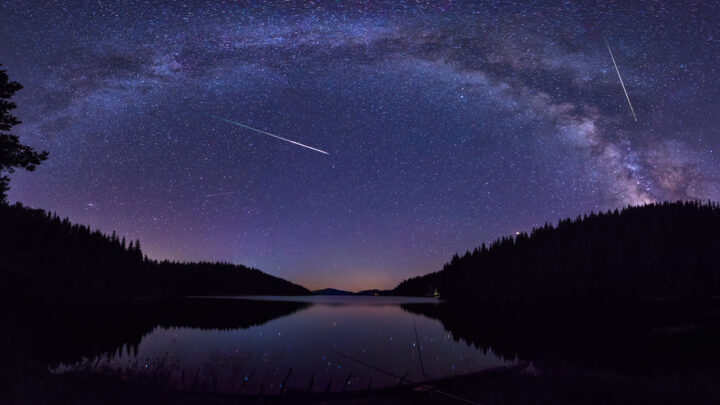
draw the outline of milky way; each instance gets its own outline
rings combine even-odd
[[[667,199],[720,199],[720,113],[720,31],[720,2],[541,3],[524,5],[483,2],[281,2],[263,5],[231,2],[86,2],[2,1],[0,60],[12,78],[26,86],[17,96],[17,115],[25,122],[15,131],[27,143],[50,152],[49,160],[33,173],[16,173],[9,199],[53,211],[74,221],[140,240],[150,258],[222,260],[250,265],[311,287],[387,288],[407,277],[439,269],[449,256],[501,236],[581,213]],[[322,146],[327,156],[264,136],[238,136],[238,128],[207,116],[209,112],[278,134],[290,134],[297,143]],[[639,119],[633,121],[605,44],[608,39]]]

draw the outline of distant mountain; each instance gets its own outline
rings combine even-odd
[[[461,256],[457,255],[440,271],[401,282],[392,292],[397,295],[428,296],[438,292],[443,299],[483,304],[487,307],[548,308],[568,308],[580,305],[607,306],[663,302],[702,303],[720,294],[720,209],[716,203],[682,202],[665,203],[632,207],[562,220],[555,226],[548,224],[532,230],[530,234],[522,232],[514,236],[498,239],[488,247],[483,245]]]
[[[312,292],[313,295],[319,295],[338,296],[342,296],[355,295],[355,293],[347,291],[330,288],[326,288],[326,289],[317,290]]]
[[[378,290],[377,289],[367,290],[360,291],[356,293],[348,291],[335,289],[331,288],[325,288],[327,289],[317,290],[312,292],[313,295],[318,295],[341,296],[382,296],[393,295],[391,290]]]
[[[309,291],[303,287],[248,267],[225,263],[186,263],[151,260],[143,256],[139,241],[126,241],[114,235],[106,235],[41,210],[26,208],[18,204],[11,206],[0,203],[0,294],[6,297],[36,295],[73,299],[108,301],[186,295],[234,295],[247,294],[290,295],[309,295]]]
[[[365,290],[355,293],[355,295],[362,296],[382,296],[393,295],[391,290],[384,290],[372,289],[370,290]]]

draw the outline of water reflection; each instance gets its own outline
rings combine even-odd
[[[239,300],[198,300],[176,299],[159,302],[139,302],[120,305],[92,305],[46,302],[42,301],[18,303],[10,310],[2,313],[2,321],[9,333],[6,337],[7,344],[1,347],[8,355],[17,354],[53,366],[59,363],[75,363],[81,358],[99,358],[121,350],[135,354],[142,340],[157,327],[185,327],[199,329],[243,329],[258,325],[309,307],[311,303],[293,302],[262,302]]]
[[[454,339],[436,319],[410,314],[400,305],[436,306],[436,301],[423,299],[405,299],[390,297],[301,297],[288,299],[276,297],[255,298],[251,300],[223,298],[184,300],[182,311],[170,311],[146,333],[132,349],[126,347],[78,361],[62,363],[54,372],[81,372],[114,374],[123,379],[141,378],[172,389],[236,393],[277,393],[287,390],[340,391],[383,387],[398,384],[400,380],[390,375],[415,381],[467,374],[508,363],[491,352]]]
[[[433,306],[408,303],[401,306],[408,313],[438,320],[446,331],[456,340],[471,345],[481,351],[491,351],[502,359],[529,361],[545,373],[560,366],[572,365],[583,369],[640,374],[670,374],[680,372],[693,372],[704,373],[708,370],[715,370],[720,359],[720,347],[716,344],[720,336],[720,324],[717,318],[702,312],[685,313],[669,316],[666,308],[656,312],[649,308],[618,314],[614,312],[602,312],[590,313],[586,311],[560,318],[543,316],[500,313],[444,303]]]
[[[0,358],[32,359],[48,365],[52,371],[77,373],[82,377],[99,373],[140,385],[186,391],[268,395],[296,390],[316,392],[354,390],[396,385],[403,376],[410,382],[467,374],[501,365],[532,363],[531,371],[504,375],[508,386],[535,387],[527,397],[544,396],[551,398],[570,387],[593,395],[609,391],[633,398],[683,398],[691,391],[696,399],[720,398],[717,365],[720,360],[720,325],[716,311],[681,311],[671,317],[666,309],[655,313],[651,311],[592,313],[584,312],[561,318],[503,313],[424,300],[384,297],[302,297],[281,301],[275,298],[238,299],[234,297],[129,304],[113,307],[35,303],[32,308],[13,309],[0,314],[5,330]],[[496,379],[484,385],[482,376],[434,383],[443,389],[456,394],[483,394]]]

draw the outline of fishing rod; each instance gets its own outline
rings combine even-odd
[[[385,370],[366,362],[335,350],[331,349],[332,351],[340,356],[382,373],[397,379],[400,379],[400,383],[406,381],[411,384],[418,384],[420,383],[405,378],[407,373],[402,377]],[[431,391],[450,398],[466,403],[480,405],[479,403],[472,400],[455,395],[438,389],[434,387],[431,387]]]

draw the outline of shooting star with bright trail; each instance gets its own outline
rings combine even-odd
[[[615,60],[609,44],[606,39],[606,44],[609,52],[616,71],[620,82],[628,103],[633,116],[636,122],[637,122],[637,118],[633,107],[630,100],[628,93],[626,89]]]
[[[210,198],[218,196],[233,194],[238,192],[240,191],[229,191],[227,192],[222,192],[218,193],[208,194],[204,197],[209,198]]]
[[[329,153],[319,149],[288,139],[281,137],[277,135],[254,128],[244,124],[226,119],[212,114],[212,117],[219,119],[238,126],[269,136],[291,143],[317,152],[329,155]]]

